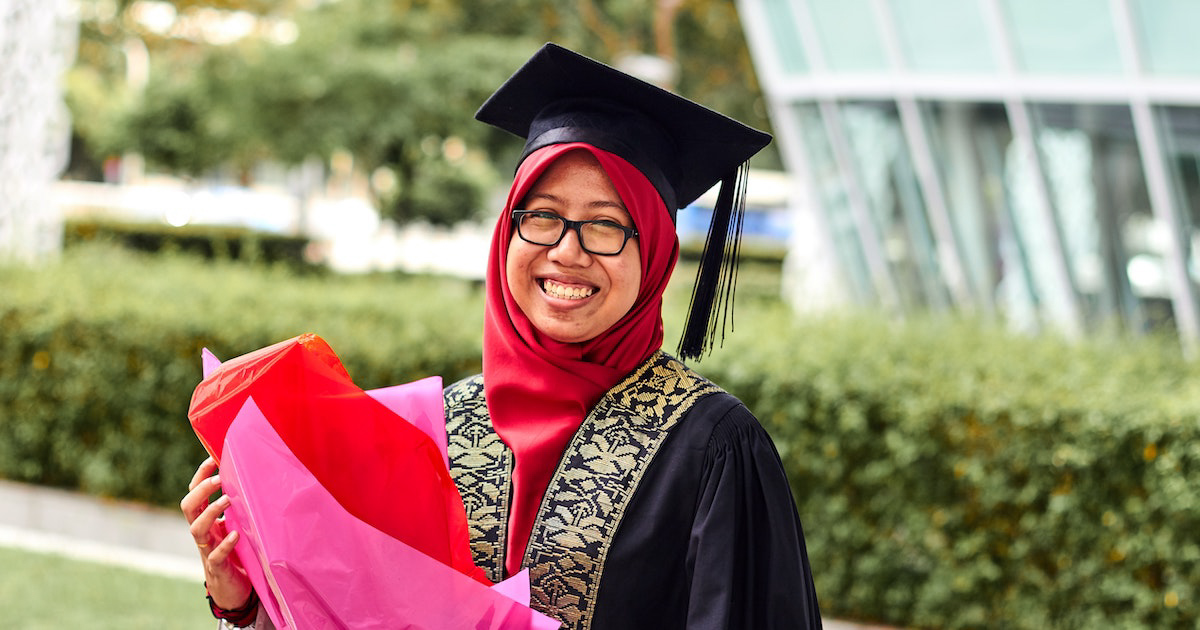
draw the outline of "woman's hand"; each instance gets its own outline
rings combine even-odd
[[[179,504],[190,526],[191,533],[203,560],[205,579],[209,594],[218,607],[228,610],[242,608],[248,601],[253,589],[248,577],[232,553],[239,536],[238,531],[227,532],[222,514],[229,505],[229,498],[223,495],[210,504],[209,497],[221,488],[215,460],[210,457],[199,466],[189,485],[189,491]]]

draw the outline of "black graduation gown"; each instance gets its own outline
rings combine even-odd
[[[570,556],[577,547],[595,566],[557,582],[540,583],[546,572],[569,571],[561,565],[545,569],[532,550],[525,562],[533,569],[534,607],[561,618],[553,592],[539,596],[539,588],[557,593],[560,585],[596,580],[594,588],[559,599],[583,599],[584,615],[563,627],[608,630],[651,628],[725,629],[820,628],[821,621],[799,518],[780,459],[766,431],[740,401],[705,381],[662,352],[648,361],[691,375],[706,388],[686,404],[659,443],[646,454],[643,468],[621,474],[618,485],[635,478],[624,506],[605,535],[607,546],[591,547],[578,543],[544,553]],[[480,462],[477,452],[466,458],[455,456],[455,443],[465,435],[477,446],[482,439],[479,423],[450,422],[451,472],[459,484],[468,512],[476,561],[496,578],[503,565],[503,541],[496,538],[505,528],[506,500],[480,499],[479,486],[504,488],[512,460],[483,473],[473,463],[464,470],[463,462]],[[552,520],[551,514],[576,510],[568,499],[556,508],[557,495],[580,494],[559,488],[552,480],[539,522]],[[447,388],[447,416],[462,416],[462,383]],[[556,476],[557,480],[575,467],[572,443]],[[482,388],[476,376],[474,397],[476,421],[482,419]],[[614,481],[604,480],[590,487],[602,494]],[[593,473],[575,471],[575,479],[594,479]],[[540,526],[536,524],[531,548],[538,544]],[[500,444],[491,432],[492,446]],[[571,569],[581,563],[567,561]]]
[[[818,606],[800,522],[779,457],[769,437],[749,410],[729,394],[714,394],[699,401],[680,424],[673,429],[644,476],[613,539],[599,591],[592,626],[594,630],[628,628],[700,628],[797,629],[821,627]]]

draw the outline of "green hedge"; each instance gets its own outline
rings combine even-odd
[[[1051,337],[1025,338],[979,322],[925,318],[894,325],[869,315],[795,319],[762,293],[770,281],[754,270],[738,303],[737,329],[699,369],[747,402],[775,437],[796,491],[824,613],[831,616],[923,628],[1194,628],[1200,618],[1200,368],[1180,359],[1173,343],[1158,340],[1069,343]],[[448,279],[377,276],[344,278],[167,256],[152,258],[87,246],[68,253],[64,264],[38,271],[0,268],[0,326],[0,476],[167,504],[176,502],[203,453],[186,423],[187,400],[199,376],[200,347],[227,358],[309,330],[325,336],[362,387],[379,387],[438,373],[450,380],[478,370],[482,296],[478,286]],[[687,291],[671,288],[666,338],[673,344]],[[691,275],[681,270],[677,281],[685,287]]]
[[[838,615],[924,628],[1196,628],[1200,615],[1200,366],[1183,362],[1173,341],[1067,343],[1059,339],[1018,337],[979,323],[932,319],[891,326],[867,316],[802,322],[754,323],[771,340],[738,334],[704,371],[746,401],[776,438],[798,496],[824,608]]]
[[[206,347],[226,359],[305,332],[318,332],[332,345],[359,384],[368,388],[405,382],[433,374],[455,379],[478,371],[483,301],[479,289],[466,283],[378,276],[346,280],[326,274],[296,275],[285,267],[261,268],[174,256],[152,257],[101,247],[82,247],[68,252],[64,264],[37,272],[0,268],[0,328],[0,477],[170,505],[178,501],[203,453],[185,418],[191,392],[200,379],[200,349]]]
[[[71,248],[87,244],[112,244],[143,252],[180,252],[193,254],[212,259],[240,260],[253,263],[286,264],[302,270],[312,266],[304,254],[310,242],[307,237],[278,234],[239,227],[212,225],[191,225],[178,227],[160,223],[124,221],[99,218],[74,218],[64,222],[64,247]]]

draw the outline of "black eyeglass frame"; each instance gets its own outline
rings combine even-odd
[[[523,241],[536,245],[548,247],[553,247],[558,245],[569,230],[574,230],[581,248],[591,254],[601,256],[613,256],[620,255],[631,238],[637,238],[639,234],[636,228],[627,227],[606,219],[575,221],[545,210],[514,209],[511,214],[514,229]],[[590,249],[585,245],[581,230],[583,226],[590,224],[603,224],[620,229],[624,235],[622,243],[616,252],[597,252]],[[557,238],[551,243],[542,243],[531,240],[523,235],[520,229],[521,217],[536,214],[557,219],[564,225]]]

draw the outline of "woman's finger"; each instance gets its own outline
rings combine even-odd
[[[228,533],[213,549],[208,558],[209,563],[216,565],[224,564],[228,560],[236,545],[236,541],[241,537],[237,531],[233,531]]]
[[[220,489],[220,475],[214,475],[204,479],[194,485],[180,502],[180,507],[189,523],[193,522],[203,511],[209,507],[209,497]]]
[[[189,528],[195,542],[201,550],[202,554],[207,555],[211,552],[211,547],[215,541],[219,540],[218,536],[223,535],[223,531],[214,531],[214,527],[219,523],[218,519],[229,505],[230,501],[227,496],[222,496],[202,510],[191,522]]]
[[[210,456],[200,464],[193,476],[188,487],[189,491],[193,489],[205,478],[211,477],[217,468],[215,460]]]

